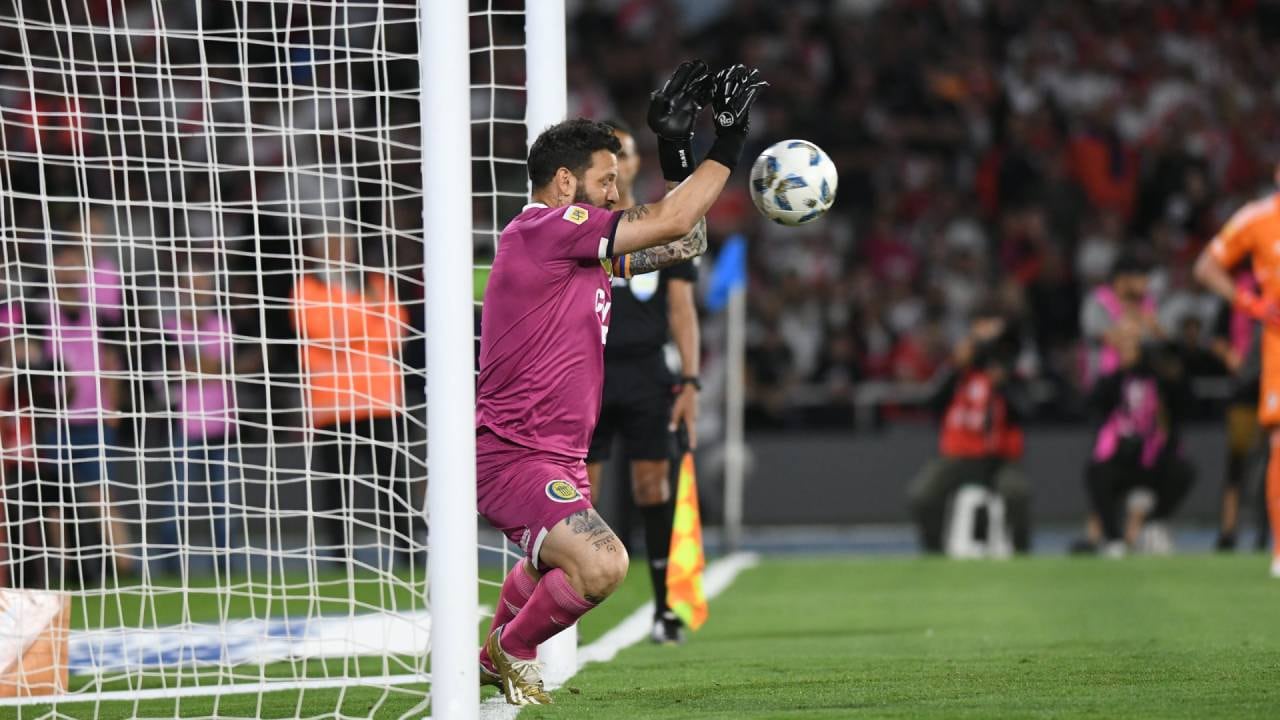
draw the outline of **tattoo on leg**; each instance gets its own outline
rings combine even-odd
[[[593,535],[602,530],[608,532],[609,528],[597,512],[591,509],[586,509],[575,512],[564,519],[565,524],[570,527],[574,534],[586,534]]]
[[[579,535],[586,535],[587,539],[597,551],[617,552],[616,544],[618,540],[616,536],[595,510],[588,509],[576,512],[565,519],[565,524],[570,527],[573,533]]]

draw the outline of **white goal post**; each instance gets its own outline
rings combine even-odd
[[[423,220],[426,245],[427,360],[428,430],[430,601],[436,622],[431,639],[433,716],[470,719],[478,716],[476,693],[479,679],[476,655],[476,628],[479,624],[477,557],[476,499],[474,358],[472,217],[470,212],[471,198],[471,117],[469,76],[461,70],[471,67],[467,8],[462,2],[424,2],[421,6],[420,60]]]
[[[476,291],[499,231],[527,199],[526,144],[566,112],[564,0],[107,0],[15,0],[0,7],[0,659],[0,707],[37,704],[36,715],[164,717],[478,717],[478,641],[503,574],[517,558],[499,535],[477,527],[474,446]],[[565,632],[542,650],[552,682],[576,668],[576,633]]]

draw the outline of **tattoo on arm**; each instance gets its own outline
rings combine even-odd
[[[649,212],[649,208],[644,204],[640,204],[622,211],[622,220],[628,222],[634,222],[643,219]]]
[[[632,275],[637,275],[663,269],[702,255],[707,248],[707,234],[705,218],[699,220],[691,232],[676,241],[656,247],[629,253],[629,270]],[[645,207],[638,206],[632,210]]]

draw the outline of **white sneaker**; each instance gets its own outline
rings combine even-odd
[[[1144,554],[1165,556],[1173,554],[1174,546],[1172,536],[1166,524],[1156,521],[1146,523],[1139,535],[1137,545],[1138,552]]]
[[[1270,577],[1280,579],[1280,555],[1272,558],[1272,562],[1270,568]]]
[[[1101,555],[1108,559],[1122,559],[1126,556],[1127,550],[1125,543],[1121,540],[1107,542],[1102,548]]]

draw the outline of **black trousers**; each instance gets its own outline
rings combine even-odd
[[[413,473],[411,468],[417,463],[411,453],[412,444],[403,418],[394,416],[340,422],[332,426],[317,429],[316,445],[311,458],[311,467],[316,498],[316,509],[321,516],[325,541],[349,560],[352,553],[352,531],[358,525],[367,525],[358,520],[355,510],[358,498],[372,493],[374,525],[377,533],[392,532],[397,550],[409,551],[413,544],[413,533],[425,527],[421,509],[415,502],[411,484],[413,476],[422,477],[425,472]]]
[[[1156,504],[1148,519],[1161,520],[1168,518],[1182,503],[1194,482],[1194,469],[1188,462],[1171,451],[1165,451],[1151,468],[1143,468],[1136,452],[1120,452],[1106,461],[1089,463],[1086,472],[1086,485],[1092,509],[1099,517],[1105,538],[1109,541],[1121,540],[1123,536],[1123,520],[1129,493],[1140,487],[1148,488],[1155,494]]]

